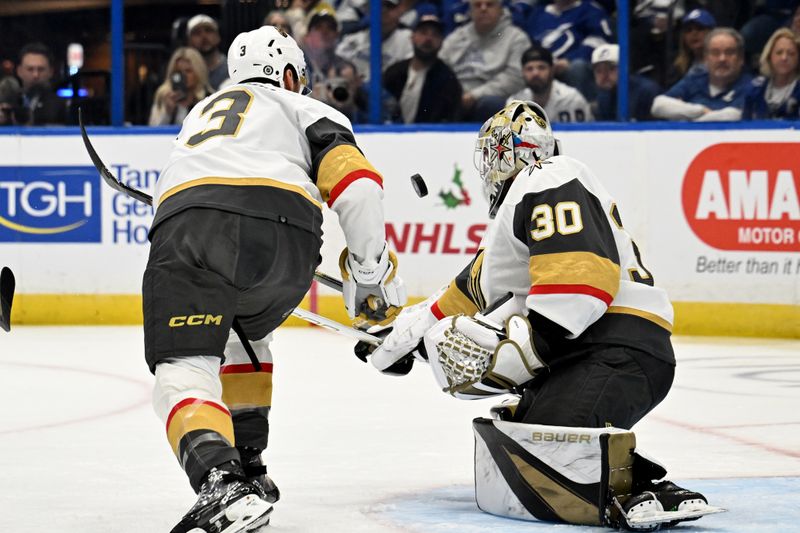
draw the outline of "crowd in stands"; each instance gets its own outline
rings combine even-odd
[[[617,3],[611,0],[460,0],[439,3],[429,0],[382,0],[381,10],[382,122],[391,123],[481,122],[511,99],[532,99],[544,107],[553,122],[616,121],[620,49],[616,43]],[[800,119],[800,0],[630,0],[628,116],[630,120],[732,121],[760,119]],[[305,52],[312,95],[344,113],[354,123],[368,122],[370,66],[369,0],[277,0],[275,8],[262,23],[277,26],[293,36]],[[227,84],[227,64],[216,19],[202,14],[188,19],[184,45],[174,50],[152,101],[149,125],[179,124],[194,104]],[[50,82],[53,75],[53,56],[43,44],[33,42],[21,49],[14,75],[0,80],[0,124],[63,124],[64,117]]]

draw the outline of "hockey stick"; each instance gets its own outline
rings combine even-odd
[[[15,288],[15,278],[13,272],[7,267],[3,267],[0,271],[0,327],[8,333],[11,328],[11,310]]]

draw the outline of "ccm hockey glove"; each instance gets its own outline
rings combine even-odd
[[[384,248],[378,260],[366,260],[359,262],[346,248],[342,251],[339,262],[343,280],[343,298],[349,316],[357,327],[367,329],[375,325],[387,325],[393,320],[407,300],[406,290],[403,281],[397,274],[397,259],[394,253],[388,250],[388,244]]]

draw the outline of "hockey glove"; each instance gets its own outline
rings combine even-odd
[[[385,246],[378,260],[365,260],[362,264],[345,248],[340,256],[340,265],[343,281],[343,298],[349,317],[354,320],[354,325],[364,330],[375,325],[388,325],[406,302],[406,290],[401,278],[397,274],[397,257]]]
[[[504,328],[479,314],[474,317],[462,316],[448,317],[440,321],[425,334],[424,341],[434,376],[444,392],[463,399],[474,399],[513,392],[514,388],[532,379],[540,369],[545,366],[535,351],[532,340],[532,329],[527,318],[516,313],[506,320]]]
[[[433,297],[425,301],[402,310],[392,324],[393,329],[378,348],[373,351],[371,358],[372,364],[383,373],[394,364],[410,354],[421,359],[425,359],[425,354],[419,352],[418,348],[426,332],[437,323],[438,319],[431,311],[431,306],[437,299]]]

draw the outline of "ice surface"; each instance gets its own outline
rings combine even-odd
[[[571,526],[521,522],[490,516],[477,510],[472,499],[472,418],[487,415],[493,400],[462,402],[439,393],[427,368],[420,364],[405,378],[382,376],[352,356],[352,341],[318,328],[279,329],[273,349],[275,364],[270,444],[266,457],[271,474],[281,488],[282,498],[274,511],[271,529],[277,532],[329,532],[380,533],[396,531],[477,533],[492,531],[604,531]],[[193,502],[195,498],[166,441],[163,427],[150,408],[151,377],[144,365],[141,327],[15,327],[10,334],[0,334],[0,500],[4,529],[12,532],[105,533],[168,532]],[[800,342],[777,340],[677,338],[676,347],[679,363],[675,384],[669,398],[635,428],[639,444],[668,466],[672,478],[706,494],[712,504],[731,508],[728,513],[706,517],[675,530],[712,532],[791,531],[800,520]]]

